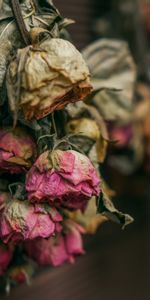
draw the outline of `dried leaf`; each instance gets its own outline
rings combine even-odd
[[[99,198],[97,201],[97,212],[100,213],[105,216],[110,220],[114,222],[122,225],[122,229],[124,229],[126,226],[134,221],[132,217],[130,215],[126,214],[123,213],[116,209],[114,205],[104,190],[102,190]]]
[[[71,213],[70,212],[68,213],[70,218],[71,218],[84,227],[87,233],[94,234],[99,226],[103,223],[107,221],[108,220],[107,217],[101,214],[96,214],[96,199],[93,197],[89,202],[88,206],[85,212],[83,213],[80,211],[78,211]]]
[[[129,51],[127,43],[121,41],[108,39],[101,39],[88,46],[84,51],[83,49],[83,55],[89,67],[91,74],[92,78],[92,82],[94,89],[93,94],[90,96],[89,103],[93,103],[96,107],[105,120],[127,120],[131,118],[131,114],[133,107],[133,101],[134,86],[136,78],[136,72],[135,65]]]

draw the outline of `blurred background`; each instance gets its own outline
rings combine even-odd
[[[78,259],[75,265],[66,265],[60,268],[52,269],[43,272],[37,276],[30,287],[21,286],[13,290],[11,294],[11,300],[26,299],[37,300],[43,298],[43,299],[80,300],[90,299],[95,300],[144,300],[149,299],[150,287],[149,283],[150,279],[150,260],[149,256],[150,250],[150,158],[150,0],[87,0],[54,0],[55,3],[62,15],[74,19],[77,23],[72,25],[68,29],[74,43],[78,49],[83,50],[88,44],[93,42],[98,39],[104,39],[126,41],[128,45],[135,64],[136,72],[136,79],[132,88],[132,112],[130,118],[124,122],[118,122],[117,118],[108,123],[110,134],[113,140],[119,140],[122,142],[118,143],[110,144],[109,149],[102,172],[104,177],[109,185],[116,193],[114,200],[115,205],[122,210],[127,212],[134,217],[135,221],[123,231],[115,224],[108,222],[103,224],[99,229],[95,235],[86,237],[85,241],[87,252],[85,256]],[[0,299],[9,299],[5,296],[1,296]],[[106,44],[106,51],[111,44]],[[116,51],[116,56],[119,55]],[[128,133],[132,131],[131,135]]]

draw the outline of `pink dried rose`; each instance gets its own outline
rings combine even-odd
[[[14,130],[10,129],[1,129],[0,132],[0,171],[3,171],[16,174],[24,172],[28,170],[31,166],[35,159],[36,154],[36,150],[35,145],[31,137],[25,133],[22,129],[18,128]]]
[[[4,245],[2,244],[0,244],[0,276],[3,276],[5,272],[7,269],[7,268],[11,261],[12,257],[12,250]]]
[[[45,239],[37,239],[34,241],[30,241],[26,243],[26,250],[29,256],[30,257],[34,259],[39,265],[49,265],[58,266],[63,264],[63,263],[68,261],[68,262],[72,263],[76,260],[75,259],[76,256],[84,254],[83,245],[81,234],[85,232],[83,228],[81,226],[70,220],[66,222],[66,232],[63,234],[59,233],[56,237],[52,237],[47,240]]]
[[[55,150],[51,152],[47,151],[40,155],[40,156],[30,170],[27,175],[26,188],[28,192],[29,200],[37,202],[47,201],[53,205],[60,205],[69,209],[74,210],[79,209],[83,210],[85,209],[89,199],[94,195],[97,196],[100,194],[100,180],[96,170],[88,158],[88,157],[78,152],[71,150],[65,151],[59,150]]]
[[[35,240],[26,242],[26,246],[25,246],[28,256],[33,259],[40,265],[42,266],[47,265],[53,265],[58,266],[62,264],[67,261],[68,258],[67,253],[65,247],[64,237],[61,235],[56,236],[58,237],[52,237],[48,239],[44,239],[40,238]]]
[[[53,235],[57,232],[61,231],[61,226],[60,222],[62,221],[62,217],[58,211],[54,208],[50,208],[49,206],[45,205],[41,205],[37,204],[37,205],[32,204],[27,201],[11,200],[5,207],[4,211],[0,218],[0,236],[2,240],[6,243],[11,242],[9,241],[17,242],[21,240],[30,240],[39,237],[47,238]]]

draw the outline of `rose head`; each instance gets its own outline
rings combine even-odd
[[[0,236],[5,243],[10,241],[17,242],[21,240],[34,239],[40,237],[46,238],[53,235],[57,232],[61,231],[61,227],[60,222],[62,221],[62,217],[59,213],[55,208],[51,208],[43,205],[35,205],[31,204],[27,201],[12,200],[6,205],[0,220]]]
[[[88,155],[93,162],[97,161],[97,162],[101,163],[103,162],[106,155],[107,146],[106,135],[106,131],[105,134],[105,138],[104,140],[103,133],[104,135],[104,130],[107,130],[105,124],[101,120],[96,121],[90,118],[80,117],[82,118],[78,118],[70,120],[67,124],[65,128],[66,132],[66,134],[73,134],[73,136],[69,138],[71,142],[77,145],[79,149],[83,149],[81,150]],[[95,155],[91,154],[95,151]],[[93,159],[91,157],[95,156]]]
[[[79,119],[74,119],[68,122],[66,126],[66,133],[77,134],[82,134],[95,141],[97,141],[100,137],[100,131],[99,127],[96,122],[96,121],[89,118],[77,118]]]
[[[2,244],[0,244],[0,276],[4,275],[5,271],[6,271],[9,264],[12,258],[12,253],[11,249],[10,249],[4,245]]]
[[[0,170],[3,171],[11,173],[20,173],[24,172],[30,168],[36,156],[35,145],[30,136],[27,135],[23,130],[19,129],[12,130],[10,129],[1,129],[0,132]]]
[[[30,257],[34,259],[39,265],[50,265],[57,266],[61,265],[65,262],[67,261],[73,263],[77,255],[81,255],[84,254],[83,245],[81,234],[82,233],[84,233],[84,229],[73,221],[66,221],[65,227],[66,227],[64,234],[59,233],[56,237],[52,237],[46,240],[44,239],[37,239],[33,241],[30,241],[26,242],[26,250],[29,256]]]
[[[19,108],[23,111],[26,119],[40,119],[52,112],[63,108],[69,103],[81,100],[91,92],[91,86],[89,78],[89,71],[82,56],[76,48],[68,41],[57,38],[52,38],[44,41],[39,45],[31,47],[31,46],[24,49],[18,50],[17,57],[16,59],[12,61],[9,67],[7,77],[7,88],[11,111],[16,112]],[[17,90],[14,81],[19,77],[20,84],[19,88],[20,92],[19,95],[15,95]],[[20,66],[22,66],[22,72],[19,73]],[[19,103],[16,102],[19,96]]]
[[[93,195],[98,196],[100,192],[100,187],[99,189],[100,181],[98,175],[94,167],[88,158],[88,157],[78,152],[71,150],[65,151],[59,150],[55,150],[51,152],[47,151],[40,155],[40,156],[32,167],[27,175],[26,188],[28,192],[29,200],[37,202],[48,201],[52,205],[60,205],[69,209],[74,210],[79,209],[84,210],[89,200]]]
[[[26,244],[25,246],[28,256],[35,260],[38,264],[42,266],[47,265],[52,265],[50,264],[57,266],[63,264],[68,258],[67,253],[65,248],[65,244],[63,236],[59,235],[56,237],[52,237],[48,239],[44,239],[40,238],[35,240],[26,242]]]

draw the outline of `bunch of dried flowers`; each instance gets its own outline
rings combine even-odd
[[[28,282],[37,265],[49,265],[58,266],[66,262],[74,263],[76,256],[84,254],[82,235],[88,233],[94,233],[100,224],[110,219],[119,223],[124,227],[132,221],[131,217],[118,211],[110,201],[113,194],[105,184],[100,174],[100,168],[105,158],[109,141],[109,137],[106,120],[105,108],[99,107],[96,96],[90,95],[92,88],[89,68],[82,55],[69,40],[65,27],[73,21],[64,19],[51,1],[45,0],[41,7],[41,1],[23,0],[19,6],[16,0],[9,1],[5,0],[0,3],[0,39],[2,46],[0,53],[0,158],[0,279],[9,291],[11,285],[24,282]],[[112,139],[120,137],[121,133],[112,131]],[[126,139],[130,139],[130,133],[127,129]],[[110,92],[116,87],[110,86]],[[122,137],[120,144],[125,143]],[[129,117],[127,112],[124,117]],[[85,99],[85,103],[80,101]],[[106,110],[111,115],[111,111]]]

